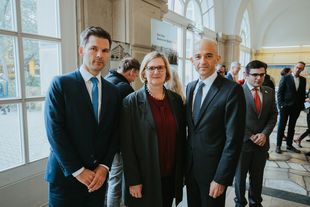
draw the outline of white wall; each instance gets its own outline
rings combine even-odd
[[[302,7],[302,5],[296,5],[292,8],[288,9],[284,11],[278,16],[274,20],[270,25],[266,31],[262,42],[262,46],[282,46],[303,45],[310,45],[310,26],[309,28],[310,13],[309,11],[310,7]]]

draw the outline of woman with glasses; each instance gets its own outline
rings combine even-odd
[[[174,197],[177,205],[182,199],[183,177],[184,149],[185,145],[185,109],[181,97],[177,94],[165,88],[163,84],[171,78],[171,73],[169,64],[166,57],[161,53],[154,51],[145,56],[140,68],[140,78],[144,84],[142,88],[126,97],[123,102],[120,132],[121,134],[121,150],[123,154],[125,181],[128,192],[126,196],[126,206],[131,207],[171,207]]]

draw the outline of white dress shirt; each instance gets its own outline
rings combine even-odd
[[[91,80],[90,79],[94,76],[85,69],[83,65],[80,67],[80,71],[82,78],[83,78],[88,92],[91,100],[92,102],[92,92],[93,84]],[[96,76],[98,83],[97,82],[98,90],[98,115],[97,119],[99,122],[99,117],[101,109],[101,91],[102,89],[101,84],[102,86],[101,79],[101,75],[100,73]],[[86,167],[83,167],[73,173],[71,174],[75,177],[79,175],[85,168]],[[108,170],[110,169],[106,166],[102,164],[99,164],[103,166]]]
[[[205,85],[202,88],[202,95],[201,104],[202,104],[210,88],[214,81],[217,77],[217,72],[214,72],[213,74],[204,80],[203,81],[199,78],[198,82],[195,87],[195,89],[193,95],[192,105],[192,109],[193,111],[195,97],[197,93],[199,87],[199,83],[202,81]]]
[[[254,85],[253,87],[247,80],[246,83],[250,90],[252,94],[254,100],[254,96],[255,92],[253,89],[254,89]],[[261,87],[257,87],[258,94],[260,98],[261,102],[261,107],[263,103],[263,96],[261,91]]]
[[[295,76],[294,73],[291,73],[294,79],[295,87],[296,87],[296,91],[298,91],[300,80],[300,78]]]

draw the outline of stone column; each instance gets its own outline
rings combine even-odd
[[[222,62],[225,66],[226,64],[226,68],[229,72],[230,66],[230,64],[235,61],[239,61],[240,49],[240,44],[242,40],[240,36],[236,35],[223,35],[223,45],[222,48],[224,51],[224,59],[223,57]]]

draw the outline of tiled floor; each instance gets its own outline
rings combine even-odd
[[[271,147],[269,153],[270,153],[270,157],[266,165],[264,175],[264,188],[273,189],[272,193],[263,195],[263,200],[262,205],[265,207],[310,207],[310,157],[306,157],[304,153],[310,151],[310,142],[305,141],[310,137],[304,139],[302,143],[303,148],[298,148],[303,152],[299,154],[287,152],[285,151],[286,147],[286,142],[282,142],[282,149],[284,152],[280,155],[275,152],[276,141],[277,125],[270,137],[270,141]],[[307,129],[306,122],[306,114],[302,111],[295,127],[295,137],[297,137]],[[233,188],[229,187],[226,194],[226,207],[234,207],[234,200],[235,194]],[[186,191],[184,187],[184,194],[183,201],[177,207],[187,207],[186,195]]]

